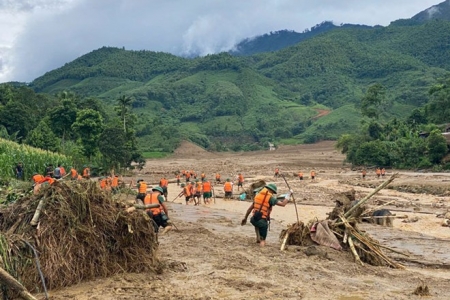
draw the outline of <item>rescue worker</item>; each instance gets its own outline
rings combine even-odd
[[[300,171],[298,174],[299,180],[303,180],[303,172]]]
[[[270,215],[272,208],[276,205],[284,207],[288,202],[293,191],[291,190],[285,195],[285,199],[282,201],[280,201],[273,195],[277,193],[277,188],[275,184],[268,184],[256,194],[253,202],[249,207],[244,217],[241,222],[242,226],[246,224],[248,216],[252,213],[253,214],[250,220],[251,224],[255,227],[256,238],[256,242],[260,244],[261,247],[265,246],[268,229],[268,223],[270,220]]]
[[[177,174],[176,176],[177,186],[180,186],[180,174]]]
[[[40,174],[36,173],[34,173],[32,177],[32,182],[33,180],[34,185],[39,184],[44,178],[44,176]]]
[[[187,172],[185,173],[186,183],[189,183],[190,179],[190,175],[191,177],[190,172]]]
[[[99,183],[100,187],[102,190],[106,190],[107,188],[108,183],[107,182],[107,178],[105,177],[100,177],[99,179]]]
[[[59,169],[60,168],[61,177],[65,177],[66,175],[66,171],[64,167],[59,164],[58,165]]]
[[[196,190],[196,186],[195,182],[191,181],[188,186],[191,195],[190,202],[194,202],[194,205],[197,205],[197,199],[195,197]]]
[[[84,166],[83,173],[82,177],[85,179],[90,179],[90,168],[86,166]]]
[[[225,195],[224,199],[230,199],[232,198],[233,188],[233,183],[229,180],[231,179],[227,178],[225,183],[224,184],[224,189]]]
[[[275,171],[274,176],[275,178],[279,177],[280,173],[279,175],[279,168],[276,168]]]
[[[196,205],[200,205],[201,201],[202,193],[202,182],[199,181],[199,179],[196,179],[195,187],[194,200],[195,202],[196,200]]]
[[[216,173],[215,177],[216,183],[216,184],[219,183],[220,185],[221,181],[221,177],[219,173]]]
[[[209,204],[211,200],[212,195],[212,191],[211,182],[204,178],[203,187],[202,185],[203,190],[203,194],[204,204]]]
[[[205,173],[202,173],[201,176],[201,181],[203,182],[204,181],[206,176]]]
[[[363,169],[362,172],[362,178],[364,181],[367,173],[365,169]]]
[[[136,203],[138,204],[142,204],[142,202],[143,202],[147,192],[147,185],[144,181],[143,179],[138,179],[137,184],[138,193],[136,197]]]
[[[381,176],[384,177],[386,173],[386,172],[385,168],[382,168],[381,171]]]
[[[181,183],[182,191],[182,195],[186,196],[185,197],[186,204],[187,206],[191,198],[192,193],[191,195],[190,187],[189,185],[187,186],[183,183],[182,185]]]
[[[73,167],[69,167],[70,171],[71,180],[77,180],[78,176],[78,172]]]
[[[381,175],[381,171],[379,167],[376,169],[376,175],[379,179]]]
[[[164,197],[165,197],[166,202],[167,201],[168,191],[168,183],[169,183],[167,179],[164,177],[160,179],[159,186],[162,188]]]
[[[159,186],[152,188],[152,192],[146,195],[144,199],[144,205],[153,204],[159,204],[159,207],[146,209],[147,215],[152,219],[154,224],[155,232],[158,233],[159,227],[163,227],[164,231],[160,233],[163,234],[167,232],[173,227],[168,224],[169,219],[168,216],[168,210],[166,205],[164,202],[163,191],[162,187]]]
[[[240,173],[239,172],[238,179],[238,192],[240,189],[241,186],[243,190],[243,188],[244,178],[242,174]]]
[[[17,179],[19,180],[23,180],[24,178],[23,170],[23,166],[22,162],[19,162],[16,166],[15,170],[16,176]]]
[[[60,179],[62,177],[61,172],[60,164],[59,163],[55,169],[54,168],[53,177],[56,179]]]
[[[311,180],[314,180],[316,175],[315,171],[313,170],[311,170],[310,175],[311,176]]]
[[[116,176],[115,174],[111,181],[111,188],[113,193],[116,194],[119,190],[119,177],[116,173]]]
[[[51,186],[56,180],[49,175],[46,175],[43,180],[42,180],[38,183],[42,184],[48,182]]]
[[[51,164],[49,164],[46,168],[45,174],[48,175],[50,175],[50,177],[53,177],[53,165]]]

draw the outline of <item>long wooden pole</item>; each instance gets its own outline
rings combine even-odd
[[[380,185],[371,193],[357,203],[357,204],[347,211],[344,215],[345,218],[349,217],[357,208],[363,204],[382,189],[386,187],[389,184],[396,178],[399,176],[399,173],[395,173],[387,180]]]
[[[299,220],[298,212],[295,199],[293,194],[290,194],[291,198],[292,197],[295,209],[297,221],[297,223],[301,222]],[[281,174],[281,175],[285,182],[289,190],[291,190],[291,189],[284,175],[285,174]]]
[[[0,266],[0,279],[4,284],[18,292],[20,297],[23,299],[28,300],[38,300],[32,294],[28,292],[24,286],[6,271],[2,268]]]

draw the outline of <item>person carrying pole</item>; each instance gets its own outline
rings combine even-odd
[[[248,208],[244,217],[241,222],[241,226],[246,225],[248,216],[252,213],[253,214],[250,220],[251,224],[254,226],[256,235],[256,242],[260,244],[261,248],[265,246],[266,242],[265,242],[267,235],[270,218],[270,214],[274,206],[280,206],[284,207],[288,202],[293,191],[291,189],[285,196],[283,201],[279,200],[273,195],[277,193],[277,186],[274,184],[268,184],[255,195],[253,203]]]

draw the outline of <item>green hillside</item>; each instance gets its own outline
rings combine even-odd
[[[322,139],[337,139],[341,134],[352,131],[361,119],[359,103],[370,85],[379,82],[386,90],[386,95],[383,118],[407,118],[413,108],[426,104],[429,98],[428,91],[438,78],[443,77],[450,68],[450,53],[447,46],[450,41],[450,22],[436,20],[417,25],[394,23],[390,26],[373,28],[343,27],[319,34],[293,46],[274,52],[239,57],[224,53],[193,59],[180,58],[170,54],[147,51],[128,51],[123,49],[104,47],[87,54],[34,80],[30,85],[35,91],[55,94],[64,91],[72,91],[83,97],[94,97],[109,105],[123,95],[134,98],[133,107],[137,117],[137,133],[141,146],[146,151],[171,151],[179,139],[188,138],[209,149],[250,149],[263,146],[267,141],[292,143],[299,142],[310,142]],[[331,110],[330,114],[315,119],[317,108]]]

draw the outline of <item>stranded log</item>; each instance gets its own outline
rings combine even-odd
[[[7,286],[18,292],[20,297],[23,299],[28,300],[37,300],[34,296],[25,289],[25,287],[12,276],[2,268],[0,266],[0,281],[4,283]]]

